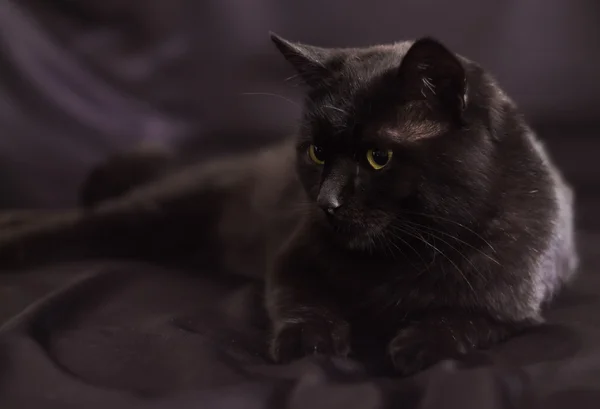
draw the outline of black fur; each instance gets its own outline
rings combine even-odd
[[[360,337],[383,337],[389,341],[387,351],[396,370],[405,375],[441,360],[491,345],[540,320],[540,304],[569,276],[576,262],[568,239],[556,249],[551,247],[556,235],[570,236],[556,229],[557,220],[571,217],[570,211],[559,210],[561,199],[571,194],[535,145],[536,141],[512,103],[478,65],[453,54],[434,39],[363,49],[312,50],[310,46],[293,44],[273,34],[273,41],[306,81],[308,93],[298,147],[297,173],[312,203],[325,192],[339,205],[333,213],[312,209],[282,252],[269,277],[268,305],[274,333],[270,350],[275,361],[287,361],[311,352],[345,355],[351,350],[352,330]],[[366,164],[366,151],[371,148],[393,150],[392,162],[379,171]],[[571,263],[556,276],[539,262],[555,251]],[[324,165],[314,164],[305,153],[311,143],[321,147]],[[550,291],[539,287],[551,280]]]
[[[79,201],[82,206],[89,207],[96,205],[101,202],[120,196],[136,187],[158,178],[162,175],[167,174],[174,164],[174,158],[169,150],[151,147],[142,147],[131,152],[117,154],[104,163],[100,164],[91,171],[82,185],[79,196]]]
[[[357,49],[327,49],[295,44],[272,34],[276,46],[291,63],[308,89],[298,136],[261,151],[191,167],[116,196],[113,190],[91,184],[88,191],[100,190],[99,197],[113,198],[86,209],[25,220],[13,215],[1,216],[0,256],[4,265],[18,254],[17,264],[51,258],[61,242],[93,245],[92,255],[146,255],[173,254],[178,260],[194,252],[194,244],[219,257],[228,268],[261,275],[267,272],[266,304],[272,324],[271,357],[280,363],[313,353],[336,355],[360,354],[363,344],[382,343],[378,350],[399,374],[410,374],[436,362],[495,344],[542,320],[541,307],[571,277],[578,263],[573,238],[572,193],[513,103],[482,68],[430,39]],[[366,157],[370,149],[390,155],[387,165],[376,171]],[[315,163],[308,154],[311,145],[317,145],[322,164]],[[142,177],[114,185],[129,187],[150,177],[142,171]],[[120,173],[114,162],[104,174]]]

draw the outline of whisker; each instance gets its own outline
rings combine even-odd
[[[422,241],[426,245],[430,247],[448,260],[461,275],[467,285],[469,286],[473,293],[477,293],[476,292],[470,281],[469,281],[467,277],[464,273],[453,260],[449,257],[442,251],[434,245],[430,243],[426,240],[406,230],[399,229],[399,226],[393,226],[405,234],[406,234]]]
[[[413,268],[417,269],[412,263],[409,258],[402,250],[397,244],[390,240],[386,240],[385,234],[378,235],[381,242],[384,243],[389,250],[393,257],[394,253],[392,247],[404,258],[410,263]],[[400,237],[397,236],[390,232],[387,232],[397,239],[401,241],[414,251],[420,258],[420,254],[408,243]]]
[[[376,297],[377,301],[376,307],[380,313],[384,311],[393,305],[398,306],[402,300],[402,299],[398,297],[389,296],[385,296],[382,301],[381,297]],[[395,258],[395,254],[390,245],[393,245],[403,257],[407,258],[403,251],[391,241],[387,240],[385,236],[381,234],[374,235],[375,237],[380,244],[384,252],[389,251],[390,257]],[[386,281],[381,285],[376,287],[377,292],[383,291],[384,293],[388,292],[390,288],[394,288],[393,285],[389,285],[398,278],[394,275],[390,281]],[[370,300],[374,299],[372,296]],[[396,302],[393,300],[397,298]]]
[[[399,254],[408,259],[407,257],[401,249],[401,248],[391,241],[385,239],[385,237],[382,237],[380,238],[381,242],[385,243],[388,248],[390,248],[390,252],[391,252],[393,256],[394,251],[391,249],[392,247],[397,250]]]
[[[501,263],[480,249],[461,239],[453,235],[448,233],[441,230],[435,229],[431,227],[411,221],[403,220],[402,223],[414,225],[416,227],[423,228],[437,233],[453,239],[475,250],[487,258],[491,261],[501,266]]]
[[[398,235],[388,230],[388,234],[392,236],[392,238],[396,239],[400,241],[417,255],[423,264],[423,265],[427,267],[426,269],[428,269],[428,263],[426,263],[421,254],[407,241]],[[392,241],[390,241],[390,243],[399,249],[399,247]],[[411,266],[416,269],[415,270],[419,271],[419,269],[414,266],[411,262]],[[421,240],[423,240],[422,237]]]
[[[374,245],[375,247],[374,240],[372,237],[368,237],[367,246],[367,250],[369,254],[372,254],[373,249]]]
[[[476,272],[479,277],[485,281],[485,276],[479,271],[468,257],[458,249],[449,243],[438,236],[430,232],[429,233],[431,236],[445,244],[455,251],[462,257],[472,266],[474,271]]]
[[[342,113],[346,115],[348,115],[347,111],[344,110],[338,107],[337,107],[330,105],[323,105],[324,108],[326,108],[330,109],[335,110]]]
[[[248,96],[269,96],[278,98],[286,101],[296,106],[296,107],[300,107],[300,104],[299,104],[292,100],[284,96],[278,94],[262,92],[244,92],[246,93],[242,93],[239,95]]]
[[[374,238],[379,244],[379,246],[386,255],[389,250],[389,255],[391,258],[395,258],[395,256],[393,252],[386,241],[379,235],[375,235]]]
[[[470,232],[476,236],[480,239],[495,252],[496,252],[491,243],[484,238],[479,234],[465,225],[450,219],[435,215],[428,214],[424,213],[407,211],[403,210],[404,213],[413,215],[418,216],[427,217],[432,219],[436,219],[448,222],[458,226]]]

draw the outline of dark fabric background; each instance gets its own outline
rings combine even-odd
[[[575,152],[590,152],[591,127],[597,126],[600,109],[600,82],[597,75],[600,64],[600,3],[594,0],[528,0],[500,1],[378,0],[363,2],[302,0],[84,0],[0,0],[0,40],[2,44],[0,67],[0,122],[3,128],[0,143],[0,206],[56,207],[74,203],[76,188],[90,166],[111,152],[147,142],[197,148],[193,151],[205,156],[218,148],[257,143],[293,130],[301,90],[284,81],[292,72],[268,40],[269,29],[291,39],[327,46],[359,46],[429,35],[437,36],[458,52],[480,62],[493,73],[531,119],[557,147],[552,150],[571,172],[579,172],[568,162],[577,163],[582,174],[592,173],[593,157],[577,158]],[[273,93],[283,96],[245,95],[249,93]]]
[[[264,360],[264,323],[258,312],[258,283],[209,271],[176,271],[148,265],[99,262],[43,268],[25,273],[0,273],[0,377],[0,408],[23,408],[341,408],[417,407],[430,408],[596,408],[600,397],[600,217],[600,184],[598,160],[600,121],[600,4],[595,0],[466,0],[442,1],[424,0],[351,2],[346,0],[0,0],[0,208],[57,208],[75,204],[77,188],[88,170],[109,154],[143,144],[163,144],[196,159],[258,145],[291,132],[299,112],[300,91],[284,81],[292,72],[269,42],[267,31],[273,30],[287,38],[325,46],[358,46],[428,35],[437,36],[453,49],[485,65],[527,114],[578,192],[578,228],[583,260],[580,278],[548,312],[549,325],[488,352],[477,353],[465,359],[470,371],[447,362],[408,380],[376,378],[362,372],[358,363],[306,360],[288,367],[273,367]]]

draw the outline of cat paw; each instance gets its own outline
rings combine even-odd
[[[392,362],[395,372],[401,376],[407,376],[412,375],[433,365],[443,360],[457,358],[467,352],[469,348],[463,343],[451,336],[435,331],[428,331],[417,324],[403,329],[392,339],[388,346],[388,352]]]
[[[434,312],[427,315],[400,330],[388,345],[388,352],[396,372],[401,375],[411,375],[443,360],[452,359],[459,359],[469,352],[478,349],[486,349],[515,335],[529,328],[537,322],[535,318],[519,321],[500,321],[491,317],[486,314],[476,313],[460,310],[450,311]]]
[[[310,355],[347,356],[350,351],[350,329],[348,324],[344,321],[337,321],[331,322],[323,320],[321,321],[311,321],[288,323],[282,325],[273,338],[271,342],[270,351],[271,358],[277,363],[287,363],[305,356]]]

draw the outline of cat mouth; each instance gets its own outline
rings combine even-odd
[[[330,219],[328,223],[331,229],[336,233],[342,235],[346,234],[351,235],[355,235],[364,230],[357,223],[351,222],[347,222],[334,219]]]
[[[330,231],[336,236],[343,241],[369,240],[383,230],[383,225],[379,223],[366,223],[361,221],[351,220],[346,220],[340,217],[332,216],[326,216],[326,223],[328,226]]]

